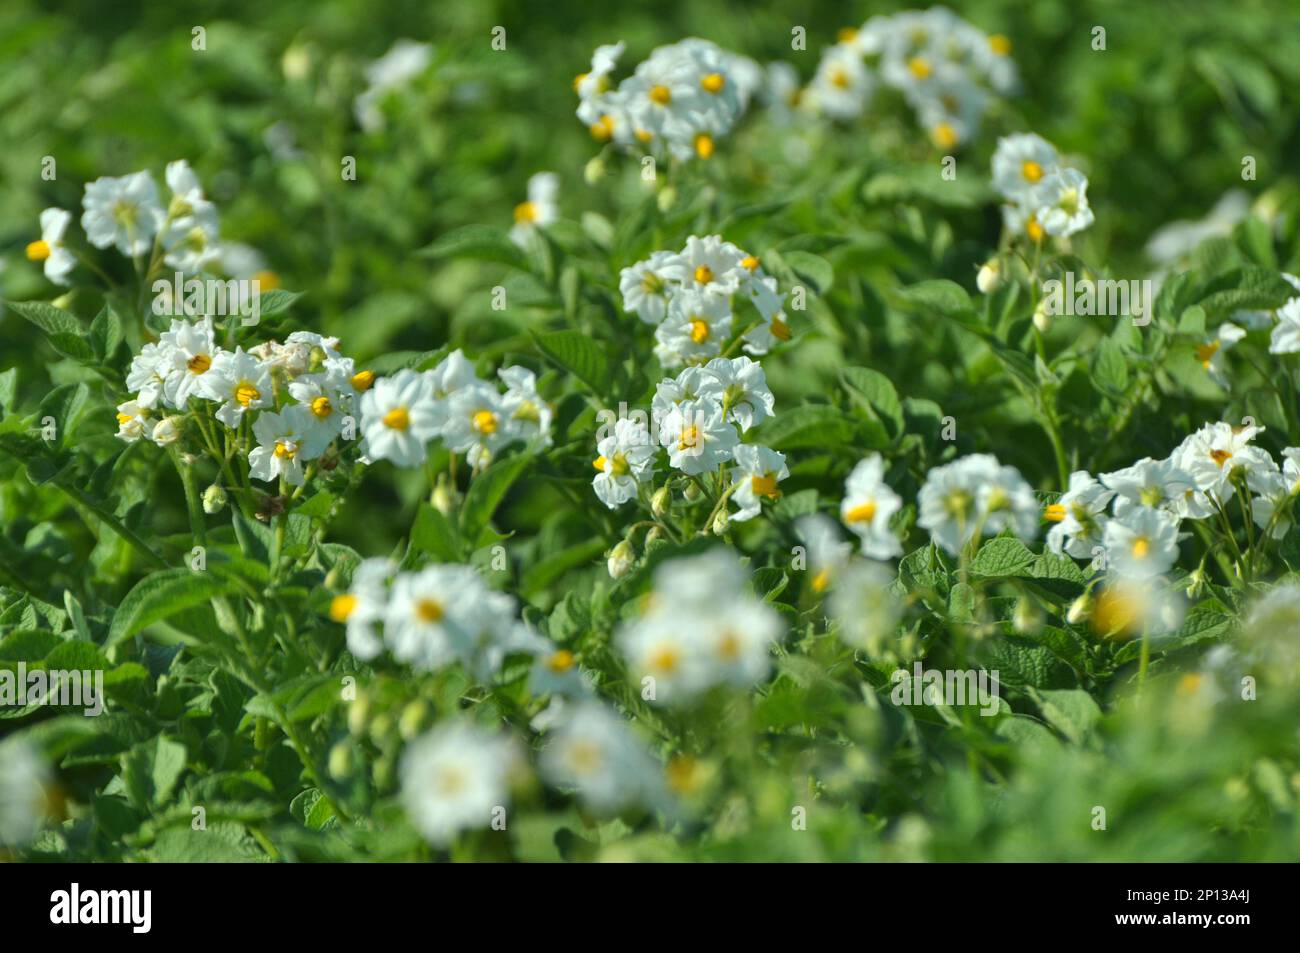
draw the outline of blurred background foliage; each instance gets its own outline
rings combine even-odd
[[[339,335],[358,360],[452,343],[495,365],[517,360],[543,369],[524,332],[565,325],[551,287],[510,286],[538,307],[491,312],[487,293],[508,271],[498,263],[420,256],[419,251],[458,226],[484,222],[506,228],[533,172],[559,172],[561,213],[570,231],[590,212],[619,228],[647,203],[636,161],[610,156],[606,178],[589,186],[582,169],[599,150],[573,115],[572,82],[599,43],[627,40],[626,67],[659,45],[697,34],[759,61],[791,61],[806,82],[838,28],[909,7],[906,3],[695,1],[594,5],[576,2],[55,2],[6,0],[0,21],[0,298],[49,300],[60,293],[22,255],[47,205],[79,210],[84,182],[148,167],[158,181],[168,160],[188,158],[222,212],[222,237],[257,247],[286,288],[307,293],[292,312],[298,326]],[[1171,679],[1109,718],[1084,746],[1062,745],[1055,735],[998,739],[984,729],[917,735],[912,722],[886,710],[849,719],[844,738],[867,753],[855,760],[841,741],[809,739],[802,765],[876,805],[872,812],[814,812],[811,839],[791,836],[785,766],[749,778],[756,814],[701,834],[698,857],[1226,859],[1294,857],[1298,836],[1292,685],[1248,719],[1211,729]],[[1233,187],[1294,213],[1300,150],[1300,7],[1288,0],[1160,3],[978,0],[948,6],[985,31],[1010,36],[1024,91],[988,117],[983,134],[958,156],[959,175],[982,184],[997,135],[1033,129],[1076,158],[1088,175],[1097,222],[1072,249],[1088,264],[1118,277],[1143,277],[1156,267],[1143,249],[1158,226],[1202,217]],[[887,111],[860,124],[805,132],[807,150],[785,149],[790,130],[753,117],[680,186],[691,215],[670,226],[660,221],[598,265],[584,264],[584,281],[610,288],[620,267],[658,247],[676,247],[697,223],[758,252],[775,247],[825,253],[834,264],[834,293],[822,296],[805,337],[765,364],[782,408],[828,392],[846,363],[882,368],[903,396],[931,397],[962,421],[962,449],[995,450],[1041,487],[1055,480],[1051,455],[1032,420],[985,385],[998,368],[978,365],[956,340],[925,327],[891,295],[900,285],[946,276],[972,289],[975,268],[997,245],[1001,219],[992,200],[863,201],[864,183],[940,159],[906,115]],[[133,581],[120,545],[94,539],[55,490],[27,485],[9,459],[0,460],[4,560],[68,584],[93,560],[99,595],[107,606]],[[1075,464],[1094,468],[1167,453],[1186,429],[1223,416],[1227,394],[1209,384],[1180,382],[1143,410],[1104,404],[1090,388],[1074,395],[1068,379],[1062,393]],[[387,468],[373,473],[330,534],[369,555],[385,552],[409,525],[420,477],[403,483]],[[403,37],[434,45],[434,64],[408,90],[385,101],[386,128],[364,133],[352,114],[367,66]],[[521,532],[513,552],[532,562],[574,547],[591,528],[556,511],[556,497],[531,491],[513,499],[501,530]],[[55,384],[78,379],[15,314],[0,312],[0,369],[18,368],[19,405],[35,406]],[[816,682],[785,709],[779,693],[758,714],[760,730],[773,732],[842,715],[843,698],[819,697]],[[183,532],[180,487],[162,472],[135,485],[123,507],[148,499],[156,531]],[[535,598],[547,609],[569,588],[588,590],[605,569],[589,559]],[[1300,271],[1293,213],[1268,244],[1273,266]],[[101,401],[81,425],[82,449],[113,446],[110,410]],[[622,856],[679,857],[675,841],[616,833]],[[993,771],[1022,767],[1007,786],[987,787],[963,762],[976,757]],[[1077,822],[1099,798],[1112,807],[1110,839]],[[1244,255],[1243,243],[1212,247],[1198,264],[1211,271]],[[76,292],[68,306],[88,319],[99,308],[96,295]],[[115,278],[129,280],[129,262],[103,255]],[[793,25],[807,28],[807,51],[790,50]],[[1242,182],[1241,158],[1255,157],[1257,181]],[[42,157],[57,158],[57,180],[41,180]],[[491,49],[491,28],[506,27],[507,50]],[[339,175],[343,157],[356,158],[356,181]],[[191,49],[193,27],[206,29],[206,51]],[[1284,423],[1264,442],[1291,446]],[[1106,50],[1093,50],[1094,26],[1106,28]]]

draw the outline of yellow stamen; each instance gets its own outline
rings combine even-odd
[[[671,645],[661,647],[652,652],[647,661],[649,670],[664,673],[670,673],[676,670],[680,661],[680,654],[676,647]]]
[[[722,91],[725,85],[725,77],[719,73],[711,73],[703,77],[700,82],[703,89],[712,94],[716,94]]]
[[[989,45],[992,52],[999,56],[1005,56],[1009,55],[1012,49],[1012,44],[1010,39],[1006,36],[1002,34],[994,34],[989,37]]]
[[[830,77],[831,84],[837,88],[842,89],[848,88],[851,84],[851,78],[848,72],[842,67],[837,67],[832,70]]]
[[[698,427],[693,424],[684,428],[681,432],[679,442],[679,450],[683,451],[697,448],[700,443],[700,435]]]
[[[597,471],[604,472],[607,462],[607,458],[602,455],[596,458],[593,462],[593,466]]]
[[[297,448],[293,445],[284,441],[277,441],[273,453],[276,458],[292,460],[296,456]]]
[[[858,29],[851,27],[845,27],[838,30],[837,35],[838,42],[842,44],[848,44],[853,42],[856,38],[858,34]]]
[[[677,755],[672,758],[667,765],[665,770],[668,786],[678,794],[687,794],[697,787],[698,783],[695,758],[688,755]]]
[[[778,487],[776,477],[770,474],[751,476],[751,490],[755,496],[767,497],[771,499],[779,499],[782,494]]]
[[[320,419],[327,419],[333,412],[333,407],[328,397],[322,395],[315,398],[310,404],[310,408],[313,415]]]
[[[497,415],[493,412],[488,410],[480,410],[473,415],[472,420],[472,426],[475,431],[485,434],[491,434],[495,433],[498,427]]]
[[[773,318],[769,326],[770,331],[774,337],[781,341],[789,341],[791,338],[791,331],[787,323],[778,316]]]
[[[530,223],[536,221],[537,217],[537,209],[536,204],[530,201],[525,201],[518,204],[514,210],[514,219],[516,223]]]
[[[704,159],[710,158],[714,152],[714,143],[712,137],[706,133],[700,133],[695,136],[694,144],[695,150],[698,157]]]
[[[581,73],[576,75],[573,81],[573,88],[576,93],[583,80],[587,77],[588,73]]]
[[[829,585],[831,577],[829,569],[823,569],[815,575],[811,582],[811,586],[814,592],[819,593],[824,592]]]
[[[637,129],[634,133],[637,140],[642,143],[648,143],[652,141],[654,137],[654,133],[652,131],[644,129]]]
[[[124,426],[134,419],[132,415],[119,413],[116,416],[118,422],[120,426]]]
[[[1067,516],[1066,507],[1062,504],[1057,503],[1047,506],[1044,513],[1044,518],[1050,522],[1062,522]]]
[[[445,614],[442,604],[433,599],[423,598],[417,600],[415,608],[417,617],[422,621],[429,623],[435,623],[441,620]]]
[[[939,122],[931,131],[932,139],[937,146],[944,149],[949,149],[956,145],[958,141],[958,137],[955,129],[950,123],[944,122]]]
[[[329,616],[334,622],[343,623],[348,619],[354,610],[358,602],[357,596],[350,594],[339,594],[332,599],[329,609]]]
[[[706,284],[712,281],[713,277],[713,273],[710,267],[706,265],[699,265],[694,272],[694,277],[696,282],[702,284]]]
[[[260,270],[254,274],[252,280],[257,282],[257,286],[260,292],[272,290],[279,288],[281,284],[278,274],[270,270]]]
[[[1032,184],[1036,183],[1042,179],[1044,171],[1041,165],[1035,161],[1031,160],[1025,160],[1022,164],[1022,174],[1025,179]]]
[[[741,648],[741,643],[739,638],[731,631],[726,631],[717,646],[717,653],[720,658],[725,661],[733,661],[739,657]]]
[[[710,328],[708,322],[701,318],[697,317],[690,320],[690,338],[697,345],[702,344],[709,338],[710,332]]]
[[[255,386],[248,382],[244,381],[237,386],[234,393],[235,400],[241,406],[246,408],[250,406],[252,402],[260,399],[260,392]]]
[[[1150,541],[1145,537],[1138,537],[1132,542],[1131,553],[1135,559],[1142,560],[1148,557],[1150,550]]]
[[[914,57],[908,61],[908,68],[911,73],[916,79],[921,80],[927,79],[932,73],[932,68],[928,61],[921,57]]]
[[[1031,218],[1026,223],[1026,231],[1031,240],[1038,244],[1043,240],[1045,233],[1043,228],[1036,218]]]
[[[1199,690],[1204,680],[1204,676],[1199,673],[1186,673],[1180,679],[1177,685],[1177,693],[1181,695],[1188,696],[1195,695]]]
[[[381,418],[381,422],[388,428],[400,431],[406,431],[409,427],[410,421],[409,412],[406,407],[398,407],[389,411]]]
[[[44,261],[49,258],[51,251],[50,245],[45,240],[39,240],[29,243],[26,247],[26,255],[29,261],[38,262]]]
[[[668,87],[661,85],[653,85],[647,93],[652,102],[661,105],[668,105],[672,100],[671,92]]]
[[[602,117],[590,127],[591,136],[599,141],[607,141],[611,139],[613,135],[615,121],[612,116],[607,115]]]
[[[861,522],[868,523],[873,520],[877,510],[877,506],[874,500],[870,500],[850,509],[845,515],[846,522],[855,523]]]
[[[210,368],[212,361],[211,357],[206,354],[197,354],[190,358],[187,364],[188,370],[196,375],[200,375],[206,372]]]
[[[350,382],[354,389],[360,391],[366,391],[372,386],[375,380],[375,374],[371,371],[367,370],[363,370],[353,375]]]
[[[1211,362],[1214,355],[1220,350],[1221,343],[1218,339],[1201,345],[1196,348],[1196,358],[1207,371],[1211,366]]]
[[[573,667],[575,659],[573,653],[566,649],[560,649],[549,656],[546,661],[547,668],[554,673],[560,674],[569,670]]]
[[[1223,450],[1212,450],[1209,455],[1214,462],[1221,468],[1232,456],[1231,452]]]
[[[741,260],[741,266],[747,270],[752,272],[759,267],[760,262],[757,256],[749,255]]]

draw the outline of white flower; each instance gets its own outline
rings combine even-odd
[[[165,358],[165,364],[160,361],[156,371],[164,377],[162,395],[167,405],[183,410],[190,396],[204,397],[204,388],[200,388],[200,382],[209,371],[218,352],[211,316],[192,323],[181,320],[173,320],[169,330],[160,336],[157,353]]]
[[[576,705],[566,705],[548,733],[550,737],[540,756],[540,771],[547,781],[557,787],[574,790],[580,798],[598,812],[609,814],[636,803],[654,807],[663,801],[662,780],[657,764],[649,755],[630,727],[620,718],[596,702],[584,702]]]
[[[473,468],[481,469],[491,462],[497,450],[516,439],[518,434],[500,393],[489,383],[477,381],[459,389],[448,398],[446,410],[447,416],[442,435],[449,450],[458,453],[464,453]]]
[[[89,241],[96,248],[116,247],[124,256],[135,257],[147,254],[165,216],[159,204],[156,185],[147,170],[119,178],[103,177],[85,185],[81,223]]]
[[[774,397],[767,384],[764,372],[760,364],[746,357],[732,359],[716,358],[704,366],[700,394],[720,402],[728,420],[737,424],[745,432],[772,416],[774,411]]]
[[[593,489],[600,500],[612,510],[636,497],[640,486],[653,476],[656,448],[644,424],[640,421],[628,418],[619,418],[614,425],[613,432],[599,441],[597,448],[598,455],[593,464],[599,473],[593,480]]]
[[[845,495],[841,505],[841,520],[860,538],[862,554],[874,559],[887,559],[900,555],[902,551],[900,543],[889,527],[889,521],[902,505],[900,497],[883,481],[884,465],[880,454],[872,454],[858,463],[846,481]]]
[[[431,843],[437,846],[446,845],[464,830],[488,827],[508,803],[510,776],[516,769],[517,755],[509,738],[463,722],[440,726],[410,744],[403,756],[401,767],[403,805],[414,827]]]
[[[550,429],[553,416],[552,408],[539,395],[536,386],[536,374],[518,365],[499,369],[498,376],[507,387],[501,401],[507,419],[516,434],[526,440],[537,438],[541,447],[549,447],[551,443]]]
[[[809,585],[816,594],[827,590],[843,569],[849,564],[853,550],[852,545],[841,538],[835,523],[828,517],[819,512],[798,518],[795,525],[799,538],[807,545],[807,569],[812,575]]]
[[[1271,536],[1276,539],[1283,538],[1293,524],[1291,509],[1295,497],[1300,494],[1300,448],[1287,448],[1282,451],[1283,463],[1280,471],[1270,472],[1262,468],[1248,475],[1249,488],[1257,495],[1252,499],[1251,509],[1254,521],[1262,530],[1271,527]]]
[[[1107,523],[1104,532],[1104,540],[1109,568],[1121,578],[1132,580],[1145,580],[1161,575],[1172,567],[1178,557],[1178,518],[1169,512],[1139,505],[1127,508]]]
[[[391,376],[376,380],[373,386],[363,394],[360,402],[362,431],[365,445],[364,451],[371,460],[388,459],[398,466],[409,468],[421,466],[427,457],[426,444],[440,434],[442,421],[428,377],[409,369],[404,369]]]
[[[198,178],[184,159],[167,164],[165,175],[172,197],[159,239],[166,253],[164,260],[166,264],[183,272],[197,272],[220,259],[218,215],[215,206],[204,197]]]
[[[510,237],[518,246],[525,247],[536,228],[552,224],[558,217],[557,199],[559,184],[558,176],[551,172],[540,172],[533,175],[529,180],[527,188],[527,199],[516,206],[514,212],[515,223],[510,232]]]
[[[304,375],[289,383],[288,388],[291,396],[310,411],[308,436],[327,444],[342,432],[344,418],[352,407],[355,399],[355,392],[351,386],[352,364],[347,358],[336,361],[326,360],[323,372]]]
[[[443,401],[458,391],[480,381],[471,362],[467,359],[460,349],[456,349],[447,355],[427,376],[430,382],[432,395],[437,401]]]
[[[1035,133],[1013,135],[999,139],[992,161],[993,185],[1009,201],[1036,207],[1046,204],[1041,198],[1047,190],[1049,174],[1056,170],[1060,160],[1055,148]]]
[[[902,611],[898,601],[888,590],[893,578],[881,564],[868,561],[856,561],[844,571],[831,594],[828,606],[831,617],[838,623],[837,634],[847,644],[865,651],[874,659],[885,655],[887,639],[894,633]]]
[[[1197,347],[1195,354],[1197,360],[1215,381],[1226,386],[1225,359],[1226,352],[1246,337],[1246,331],[1234,324],[1226,322],[1221,324],[1215,337]]]
[[[1171,456],[1176,465],[1188,473],[1194,482],[1198,493],[1188,498],[1185,504],[1187,510],[1180,514],[1200,519],[1214,510],[1206,501],[1206,496],[1212,496],[1222,505],[1235,493],[1230,474],[1237,466],[1245,466],[1248,472],[1260,464],[1267,455],[1250,446],[1250,441],[1265,428],[1253,424],[1235,427],[1223,421],[1206,425],[1183,441]]]
[[[734,426],[726,422],[721,405],[711,400],[685,401],[672,408],[659,423],[659,440],[668,451],[671,465],[690,476],[712,471],[731,458],[732,451],[740,441]]]
[[[1058,502],[1047,507],[1045,518],[1054,524],[1047,534],[1046,543],[1048,550],[1058,554],[1064,552],[1075,558],[1082,559],[1092,558],[1094,548],[1103,545],[1104,530],[1109,518],[1105,514],[1105,509],[1116,494],[1085,471],[1076,471],[1070,475],[1069,486]]]
[[[732,314],[728,298],[720,295],[705,293],[692,288],[675,294],[670,303],[667,317],[655,330],[656,345],[655,352],[663,367],[670,369],[686,364],[704,362],[720,354],[723,344],[731,334]]]
[[[1000,465],[993,456],[985,454],[973,454],[930,471],[918,497],[918,525],[929,531],[935,543],[955,556],[979,531],[984,535],[996,535],[1009,527],[1022,539],[1032,539],[1037,529],[1039,509],[1032,491],[1013,467]]]
[[[637,315],[643,322],[653,325],[659,325],[666,317],[670,296],[687,282],[688,271],[680,256],[675,253],[664,251],[657,251],[649,258],[620,271],[619,289],[623,297],[623,310]]]
[[[852,120],[862,115],[871,97],[872,87],[871,75],[866,68],[859,51],[848,45],[842,44],[830,48],[823,56],[806,94],[809,108],[834,120]]]
[[[319,456],[327,443],[312,437],[311,412],[301,405],[291,405],[280,412],[262,411],[253,425],[253,434],[259,445],[248,453],[250,477],[269,482],[282,477],[288,485],[301,486],[305,479],[303,463]]]
[[[1083,230],[1092,224],[1094,216],[1087,202],[1087,178],[1078,170],[1071,168],[1058,168],[1042,180],[1040,192],[1043,209],[1039,214],[1042,227],[1047,234],[1057,237],[1067,237]]]
[[[686,272],[685,282],[688,288],[705,294],[727,296],[737,291],[742,280],[747,277],[747,271],[740,265],[746,256],[740,249],[716,235],[703,237],[689,236],[680,257]]]
[[[590,70],[575,79],[575,91],[585,99],[605,91],[608,87],[608,76],[615,68],[627,45],[621,41],[615,44],[599,45],[593,53]]]
[[[423,671],[437,670],[453,662],[475,642],[481,617],[474,600],[486,590],[472,567],[457,565],[432,565],[418,572],[399,575],[393,582],[384,621],[385,640],[395,658]]]
[[[128,443],[133,443],[143,437],[150,422],[150,409],[136,400],[131,400],[121,404],[116,408],[117,412],[118,431],[116,436]]]
[[[31,840],[40,829],[47,810],[46,789],[51,781],[49,768],[33,746],[23,737],[13,736],[0,743],[0,845],[21,846]]]
[[[383,643],[380,627],[387,612],[388,588],[397,568],[396,563],[384,558],[370,558],[362,561],[353,572],[349,592],[335,597],[331,603],[329,613],[332,620],[345,625],[348,649],[357,658],[365,662],[374,658],[382,651]]]
[[[1273,328],[1271,333],[1269,351],[1275,354],[1287,354],[1300,352],[1300,295],[1290,299],[1274,313],[1278,323]],[[1300,290],[1300,282],[1292,276],[1284,273],[1283,277]]]
[[[30,261],[42,262],[45,275],[51,282],[62,285],[68,285],[67,275],[74,269],[76,262],[74,256],[64,243],[63,239],[72,214],[59,208],[47,208],[40,213],[41,239],[29,244],[26,249],[26,255]]]
[[[1100,482],[1115,493],[1115,513],[1119,515],[1130,506],[1144,506],[1174,510],[1196,489],[1196,483],[1191,474],[1181,468],[1172,456],[1163,460],[1143,459],[1127,468],[1100,476]]]
[[[739,522],[750,520],[760,512],[763,499],[777,501],[782,494],[777,484],[789,475],[784,455],[764,446],[743,444],[736,447],[733,456],[736,465],[730,472],[732,484],[735,488],[730,499],[739,506],[739,510],[729,515],[730,521]]]
[[[266,407],[273,397],[270,371],[240,347],[233,352],[219,352],[213,359],[211,368],[201,377],[196,389],[196,395],[223,403],[214,416],[226,426],[236,430],[246,411]]]

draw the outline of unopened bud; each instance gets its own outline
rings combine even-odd
[[[399,720],[399,732],[404,740],[409,741],[415,738],[422,732],[429,722],[429,707],[426,702],[420,699],[416,699],[405,706]]]
[[[609,574],[613,579],[618,579],[624,576],[630,570],[636,559],[635,551],[627,540],[623,540],[608,553],[607,566]]]
[[[671,505],[671,494],[668,487],[665,485],[655,492],[651,499],[651,512],[655,518],[661,518],[669,509]]]
[[[977,276],[977,287],[982,294],[991,294],[1002,286],[1001,262],[996,257],[987,261],[980,269]]]
[[[1093,609],[1094,602],[1091,592],[1085,592],[1074,600],[1067,613],[1067,621],[1072,624],[1078,624],[1090,617]]]
[[[1012,620],[1015,631],[1023,635],[1031,635],[1037,633],[1041,627],[1042,618],[1034,602],[1027,598],[1022,597],[1017,603],[1014,610]]]
[[[711,527],[712,531],[715,535],[722,536],[728,531],[730,522],[729,515],[724,508],[715,517]]]
[[[606,175],[606,164],[602,156],[598,155],[587,162],[584,167],[583,174],[585,182],[589,185],[595,185]]]
[[[657,204],[660,211],[665,212],[669,211],[676,202],[677,198],[677,191],[674,186],[668,185],[658,191],[657,198]]]
[[[212,515],[220,512],[227,504],[228,498],[224,488],[218,483],[213,483],[204,492],[202,500],[203,509],[206,514]]]
[[[443,516],[450,517],[455,513],[457,503],[455,490],[447,482],[439,482],[432,493],[432,504]]]
[[[701,497],[702,491],[698,484],[691,482],[686,485],[684,492],[685,499],[689,502],[693,502]]]
[[[352,762],[352,750],[350,741],[344,740],[337,743],[331,748],[328,761],[328,771],[332,778],[339,781],[344,780],[350,773]]]
[[[1044,298],[1037,306],[1033,313],[1032,319],[1034,327],[1041,333],[1046,333],[1050,328],[1052,324],[1052,314],[1048,303],[1048,299]]]
[[[183,417],[176,415],[171,415],[159,421],[151,431],[150,438],[154,443],[160,446],[166,446],[174,443],[180,438],[183,425]]]
[[[370,707],[368,696],[360,694],[351,703],[348,710],[348,723],[349,731],[355,736],[360,736],[367,730]]]

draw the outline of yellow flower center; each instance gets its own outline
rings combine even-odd
[[[702,264],[697,267],[694,272],[694,277],[696,282],[702,284],[707,284],[713,280],[713,273],[710,267]]]
[[[877,510],[877,506],[874,500],[870,500],[850,509],[845,515],[845,521],[852,523],[869,523],[873,520]]]
[[[957,144],[958,138],[956,131],[950,123],[944,122],[940,122],[931,131],[932,139],[938,147],[946,149],[951,148]]]
[[[351,593],[337,595],[330,601],[329,616],[333,621],[341,623],[346,621],[355,609],[359,599]]]
[[[332,404],[328,397],[321,395],[312,400],[310,407],[312,414],[319,419],[327,419],[333,412]]]
[[[697,345],[702,344],[709,338],[710,332],[710,327],[707,321],[699,317],[691,318],[690,325],[690,338]]]
[[[480,410],[473,415],[472,420],[472,426],[475,431],[484,434],[491,434],[495,433],[498,427],[497,415],[493,412],[488,410]]]
[[[696,771],[696,760],[688,755],[676,755],[667,764],[665,773],[669,787],[674,791],[680,794],[688,793],[696,788],[697,784]]]
[[[1221,343],[1218,339],[1201,345],[1196,348],[1196,358],[1207,371],[1210,368],[1212,359],[1221,347]]]
[[[1185,673],[1180,679],[1177,685],[1177,692],[1181,695],[1188,696],[1195,695],[1199,690],[1204,680],[1204,676],[1199,673]]]
[[[698,133],[694,140],[694,145],[696,153],[699,158],[706,159],[710,158],[714,152],[714,143],[712,137],[706,133]]]
[[[814,592],[819,593],[824,592],[829,585],[831,576],[829,569],[823,569],[815,575],[811,582],[811,586]]]
[[[124,426],[134,419],[130,414],[118,413],[116,416],[119,426]]]
[[[782,494],[777,485],[777,478],[771,474],[751,476],[751,489],[754,495],[778,500]]]
[[[607,115],[602,117],[590,127],[590,132],[593,137],[599,141],[608,141],[613,135],[615,119],[611,116]]]
[[[670,673],[676,670],[680,661],[680,653],[675,646],[668,645],[660,647],[651,653],[647,661],[651,671],[666,673]]]
[[[281,441],[277,441],[273,452],[275,457],[281,459],[293,460],[297,452],[297,447],[291,442]]]
[[[706,91],[712,94],[717,94],[725,87],[725,77],[719,73],[710,73],[701,78],[701,87]]]
[[[1221,468],[1232,456],[1231,452],[1223,450],[1212,450],[1209,455],[1214,462]]]
[[[389,411],[382,417],[381,422],[388,428],[400,431],[406,431],[410,423],[409,410],[405,407],[398,407]]]
[[[577,92],[579,87],[583,80],[587,77],[588,73],[581,73],[576,75],[572,83],[574,91]]]
[[[1066,507],[1062,504],[1057,503],[1047,506],[1044,513],[1044,518],[1050,522],[1062,522],[1066,517]]]
[[[573,773],[580,775],[589,775],[598,770],[603,761],[600,748],[592,742],[584,740],[579,740],[571,743],[566,750],[566,760]]]
[[[738,658],[740,654],[741,644],[740,640],[733,631],[727,630],[717,644],[717,653],[718,657],[725,661],[733,661]]]
[[[839,43],[844,44],[852,43],[856,38],[859,31],[853,27],[843,27],[837,31],[837,39]]]
[[[654,137],[654,133],[649,130],[639,128],[635,130],[634,134],[637,140],[642,143],[648,143],[652,141]]]
[[[791,338],[791,331],[787,323],[778,316],[773,318],[769,325],[769,329],[773,336],[781,341],[789,341]]]
[[[1147,558],[1150,552],[1150,540],[1146,537],[1137,537],[1133,542],[1131,548],[1131,553],[1134,559],[1143,560]]]
[[[530,201],[525,201],[518,204],[514,210],[514,220],[518,223],[531,223],[537,220],[537,209],[536,204]]]
[[[1036,243],[1041,242],[1045,234],[1043,227],[1035,218],[1030,218],[1026,223],[1026,231],[1031,240]]]
[[[247,408],[252,402],[260,399],[260,392],[252,383],[243,380],[236,388],[234,394],[235,401],[241,406]]]
[[[669,88],[663,85],[653,85],[647,93],[652,102],[661,105],[668,105],[671,101],[672,97]]]
[[[849,74],[843,67],[837,67],[832,70],[830,77],[830,83],[835,87],[841,89],[847,89],[851,84],[851,79]]]
[[[375,374],[371,371],[367,370],[363,370],[353,375],[350,382],[354,389],[360,391],[366,391],[372,386],[375,380]]]
[[[700,443],[700,435],[699,428],[694,425],[690,425],[682,429],[679,440],[679,450],[683,451],[697,448]]]
[[[1038,162],[1031,160],[1025,160],[1022,164],[1022,175],[1029,183],[1033,184],[1038,182],[1042,179],[1044,172],[1042,166]]]
[[[189,371],[196,375],[200,375],[206,372],[210,368],[212,361],[211,357],[206,354],[196,354],[187,361],[187,367]]]
[[[999,56],[1005,56],[1009,55],[1012,49],[1012,44],[1009,38],[1001,34],[994,34],[989,37],[989,46],[993,53]]]
[[[914,57],[908,61],[908,68],[911,73],[916,79],[921,80],[927,79],[932,73],[932,68],[928,60],[922,57]]]
[[[759,267],[760,262],[757,256],[749,255],[741,260],[741,266],[747,270],[752,272]]]
[[[560,649],[549,656],[546,661],[546,665],[549,670],[557,674],[564,673],[572,668],[575,660],[572,652],[566,649]]]
[[[38,240],[30,243],[26,246],[26,255],[29,260],[35,262],[45,261],[51,255],[51,247],[45,240]]]
[[[274,290],[280,287],[281,282],[277,273],[269,270],[260,270],[253,275],[253,280],[257,282],[260,291]]]
[[[415,605],[415,613],[419,620],[428,623],[436,623],[444,617],[444,609],[441,603],[433,599],[427,598],[420,598]]]

